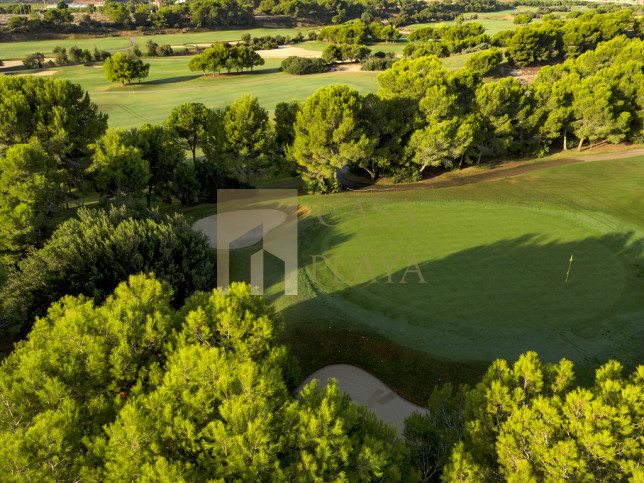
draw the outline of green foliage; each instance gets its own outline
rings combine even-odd
[[[136,147],[132,137],[132,133],[122,129],[109,129],[97,142],[94,148],[95,153],[88,171],[91,176],[96,190],[105,197],[115,198],[118,205],[131,197],[136,197],[147,185],[150,178],[150,166],[143,158],[140,150]]]
[[[586,13],[569,22],[555,21],[520,28],[510,37],[499,44],[507,43],[506,58],[520,67],[542,62],[551,62],[563,57],[572,58],[596,47],[601,41],[607,41],[624,34],[634,28],[635,22],[633,14],[630,10],[621,10],[615,13],[600,13],[592,12]]]
[[[134,59],[120,52],[118,52],[106,59],[103,67],[108,81],[111,82],[121,82],[124,86],[126,82],[130,84],[134,79],[138,79],[139,83],[148,76],[150,64],[144,63],[139,59]]]
[[[458,481],[494,481],[499,474],[509,481],[588,480],[617,481],[642,478],[642,471],[639,463],[644,455],[641,422],[644,417],[644,368],[640,366],[630,378],[622,377],[622,365],[612,360],[597,370],[594,387],[586,389],[573,386],[574,376],[571,363],[564,359],[557,364],[542,364],[533,351],[522,356],[511,368],[503,359],[494,362],[481,382],[467,394],[464,444],[456,446],[443,476],[445,482],[459,473],[463,475]]]
[[[67,184],[70,188],[78,183],[83,174],[90,151],[89,145],[96,141],[107,129],[107,116],[99,112],[97,106],[91,102],[88,94],[77,84],[64,80],[42,77],[31,77],[1,76],[0,82],[0,145],[8,146],[36,141],[40,144],[45,152],[54,157],[60,169],[64,170]]]
[[[30,252],[10,274],[7,282],[2,289],[2,331],[13,333],[23,331],[33,323],[34,317],[44,315],[48,306],[64,295],[86,295],[99,304],[122,281],[132,274],[153,272],[161,280],[167,281],[173,289],[176,302],[181,303],[186,296],[195,290],[211,288],[213,278],[213,268],[206,251],[207,244],[204,237],[193,232],[187,222],[181,217],[168,218],[154,213],[132,213],[123,208],[108,211],[79,210],[78,218],[71,219],[60,225],[42,249]]]
[[[447,83],[448,73],[438,58],[434,56],[428,56],[415,59],[405,58],[393,63],[392,68],[387,70],[378,76],[378,82],[380,89],[378,93],[380,97],[387,99],[402,97],[412,99],[418,101],[425,96],[425,93],[429,87]]]
[[[277,145],[282,149],[283,153],[286,153],[288,146],[293,143],[295,136],[295,124],[297,119],[297,115],[302,109],[302,104],[296,99],[290,100],[292,101],[278,103],[275,108],[274,114],[275,118],[275,132],[276,136],[275,140]]]
[[[234,173],[242,180],[249,184],[252,175],[256,175],[269,166],[270,156],[274,146],[274,129],[269,120],[268,112],[259,105],[257,98],[244,95],[226,108],[221,117],[221,125],[206,150],[207,156],[212,160],[223,156],[230,171]]]
[[[280,70],[294,75],[303,75],[326,72],[328,70],[324,60],[316,58],[314,59],[294,56],[290,56],[282,61],[280,68]]]
[[[448,57],[450,53],[449,49],[445,43],[438,41],[431,41],[433,42],[414,43],[410,43],[403,48],[403,55],[406,57],[416,58],[433,55],[441,58]]]
[[[305,177],[314,177],[320,180],[331,177],[336,178],[338,170],[371,154],[371,142],[366,136],[359,124],[359,114],[362,105],[360,95],[347,86],[335,85],[319,90],[307,99],[301,112],[297,113],[297,120],[295,126],[295,139],[289,153],[302,169]]]
[[[519,14],[514,17],[513,22],[516,25],[525,25],[531,22],[533,18],[526,14]]]
[[[201,146],[205,138],[208,127],[213,121],[214,113],[201,103],[195,103],[193,102],[180,105],[173,108],[166,122],[166,126],[173,131],[186,142],[187,146],[191,151],[193,156],[193,162],[196,162],[196,151],[197,147]]]
[[[473,71],[482,76],[484,76],[495,70],[499,65],[503,59],[503,53],[498,49],[495,48],[477,53],[468,58],[465,64],[465,68]]]
[[[185,163],[185,154],[183,142],[176,132],[164,126],[146,124],[145,124],[135,132],[135,142],[141,154],[142,159],[148,164],[150,175],[148,179],[147,194],[147,203],[149,208],[153,198],[165,200],[169,199],[172,192],[177,173]]]
[[[462,25],[450,26],[446,26],[438,28],[430,27],[422,27],[411,32],[407,37],[408,41],[417,41],[440,40],[447,42],[455,42],[464,40],[468,38],[480,36],[484,33],[485,29],[481,23],[471,22]]]
[[[4,262],[13,262],[21,251],[28,245],[34,245],[42,241],[51,227],[51,217],[58,210],[61,200],[60,186],[62,179],[57,169],[55,160],[49,156],[36,144],[19,144],[8,148],[0,158],[0,253]]]
[[[395,54],[391,52],[386,53],[379,51],[366,58],[361,61],[361,70],[370,71],[386,70],[390,68],[396,60]]]
[[[341,45],[331,44],[326,47],[322,53],[322,60],[327,63],[332,63],[340,61],[361,61],[365,59],[371,54],[371,50],[367,46],[356,44],[339,44]]]
[[[264,59],[251,48],[245,45],[239,45],[234,47],[230,47],[225,44],[217,43],[209,49],[191,58],[189,62],[189,68],[193,71],[202,71],[205,76],[207,72],[219,73],[222,69],[226,69],[229,74],[233,68],[238,72],[247,68],[252,71],[254,67],[265,63]]]
[[[197,28],[211,27],[232,26],[252,25],[255,21],[252,13],[253,9],[252,5],[245,4],[237,0],[197,0],[189,3],[190,13],[190,20],[192,25]]]
[[[339,391],[333,380],[323,390],[315,381],[306,387],[299,398],[292,400],[282,376],[290,363],[285,347],[275,345],[281,324],[270,305],[251,295],[249,285],[232,284],[229,293],[197,293],[177,312],[169,305],[172,293],[168,285],[139,274],[120,286],[100,307],[83,297],[68,297],[53,306],[46,317],[38,320],[31,335],[0,365],[0,392],[4,399],[0,411],[0,465],[7,480],[94,480],[149,479],[157,481],[253,480],[270,481],[340,481],[407,480],[412,476],[404,460],[404,443],[395,437],[395,429],[379,421],[365,406],[358,407]]]
[[[369,27],[359,20],[358,20],[337,26],[327,26],[321,29],[317,36],[317,40],[327,40],[335,43],[348,44],[361,44],[367,39]]]

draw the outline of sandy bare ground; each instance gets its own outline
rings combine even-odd
[[[2,63],[5,64],[1,67],[8,68],[23,66],[23,65],[22,61],[18,60],[6,60]]]
[[[314,379],[318,380],[322,386],[326,386],[328,379],[333,378],[337,380],[339,389],[343,392],[350,395],[354,402],[361,405],[366,405],[382,420],[393,425],[402,433],[405,419],[414,412],[425,413],[426,409],[410,402],[398,395],[377,378],[366,371],[355,366],[344,364],[337,364],[324,367],[310,375],[306,379],[298,389],[298,393]]]
[[[209,216],[196,221],[193,225],[193,229],[200,231],[208,238],[210,247],[216,249],[217,247],[217,222],[218,216],[220,220],[226,224],[230,232],[242,234],[229,244],[229,248],[234,249],[248,247],[254,245],[262,239],[263,233],[273,229],[285,222],[287,218],[286,214],[281,211],[273,209],[258,209],[256,210],[242,210],[227,212],[216,215]],[[248,231],[249,226],[258,228]]]
[[[317,58],[321,57],[322,52],[318,51],[309,50],[298,47],[288,46],[279,46],[279,49],[261,50],[256,51],[261,57],[265,59],[282,58],[286,58],[290,56],[306,57],[311,58]]]
[[[332,71],[337,72],[350,72],[361,71],[361,64],[359,63],[350,63],[346,64],[338,64],[334,69],[333,67]]]
[[[41,71],[30,73],[20,74],[17,76],[51,76],[57,73],[55,72],[57,71],[50,70],[46,70],[48,71]]]

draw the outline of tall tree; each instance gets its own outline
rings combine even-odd
[[[257,98],[246,95],[227,106],[221,118],[221,131],[222,137],[217,150],[224,155],[231,170],[243,178],[247,184],[250,184],[251,175],[256,173],[263,168],[267,166],[274,147],[274,129],[269,119],[268,112],[259,105]]]
[[[16,76],[1,76],[0,81],[0,145],[8,146],[26,143],[33,139],[38,141],[46,153],[54,157],[60,169],[64,170],[69,195],[82,179],[91,154],[90,146],[107,130],[107,116],[99,112],[97,106],[91,102],[90,97],[79,85],[63,80],[44,77]]]
[[[41,147],[35,144],[19,144],[8,148],[0,158],[0,251],[4,262],[15,262],[24,248],[41,242],[45,237],[47,229],[51,227],[51,218],[58,210],[61,200],[60,186],[62,181],[54,159],[43,151]]]
[[[275,128],[276,134],[276,143],[283,153],[286,153],[288,146],[293,143],[295,136],[295,132],[294,127],[297,119],[297,115],[302,109],[302,104],[296,99],[286,102],[281,102],[276,105],[274,113]]]
[[[599,76],[593,76],[582,80],[574,95],[573,108],[575,119],[573,123],[574,134],[579,140],[578,150],[582,147],[584,140],[587,139],[591,142],[601,139],[605,139],[611,142],[618,142],[625,138],[631,118],[631,114],[625,110],[624,103],[621,99],[614,83],[608,82]]]
[[[136,145],[136,134],[122,129],[109,129],[98,141],[95,146],[95,153],[91,165],[88,170],[91,175],[97,191],[105,196],[114,197],[119,205],[128,198],[138,196],[147,185],[151,176],[149,163],[143,159],[141,151]]]
[[[191,102],[180,105],[173,108],[166,122],[166,126],[175,131],[186,142],[188,149],[192,152],[193,162],[196,162],[196,151],[203,141],[210,124],[214,121],[213,112],[207,108],[204,104]]]
[[[111,82],[121,82],[124,86],[125,83],[130,84],[134,79],[138,79],[140,84],[142,79],[147,77],[149,73],[150,64],[144,62],[139,59],[132,58],[120,52],[118,52],[106,59],[103,66],[107,80]]]
[[[146,194],[148,208],[151,204],[151,200],[155,197],[169,198],[172,191],[171,186],[174,180],[176,172],[185,161],[185,152],[182,140],[176,132],[164,126],[145,124],[136,131],[135,143],[141,154],[142,159],[148,164],[150,173]]]
[[[499,83],[485,84],[478,88],[476,92],[476,108],[483,121],[482,129],[484,130],[487,148],[493,152],[520,151],[535,143],[533,138],[537,121],[535,111],[534,100],[527,89],[513,78],[501,79]]]
[[[443,476],[444,481],[539,481],[636,481],[644,476],[641,464],[644,453],[642,420],[644,420],[644,366],[640,366],[629,378],[622,376],[623,368],[617,361],[610,361],[596,371],[595,384],[590,388],[574,387],[573,363],[564,359],[557,364],[542,364],[534,352],[522,355],[511,367],[505,360],[495,361],[479,384],[467,393],[463,443],[455,446]]]
[[[45,317],[38,320],[30,337],[0,365],[0,467],[8,480],[110,480],[135,479],[161,481],[301,481],[399,481],[413,478],[404,460],[404,446],[392,427],[382,423],[364,406],[357,406],[332,382],[323,389],[314,381],[295,400],[290,396],[284,375],[291,362],[285,347],[276,345],[281,324],[272,307],[260,298],[251,296],[248,284],[232,284],[228,293],[197,293],[179,310],[172,309],[170,286],[140,274],[119,285],[103,304],[97,305],[83,297],[67,297],[53,306]]]
[[[301,112],[297,113],[297,120],[295,126],[295,139],[289,153],[298,163],[305,175],[322,180],[326,178],[337,178],[337,172],[350,163],[369,155],[373,147],[373,142],[368,139],[359,123],[359,114],[362,107],[362,101],[359,93],[344,85],[334,85],[319,90],[307,99]]]

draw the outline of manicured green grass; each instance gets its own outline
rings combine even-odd
[[[183,34],[171,34],[134,37],[139,45],[145,45],[149,39],[160,44],[181,45],[186,45],[219,42],[233,42],[240,41],[242,34],[248,33],[254,38],[269,35],[274,37],[278,35],[294,37],[299,31],[305,36],[309,31],[317,29],[306,27],[294,29],[285,29],[257,28],[255,29],[243,28],[232,30],[228,30],[204,32],[190,32]]]
[[[299,224],[299,295],[283,297],[282,264],[269,256],[265,261],[269,296],[286,321],[285,339],[297,347],[295,351],[309,370],[328,361],[353,363],[376,372],[401,393],[426,395],[427,387],[438,381],[445,365],[454,360],[477,368],[498,357],[513,359],[527,350],[536,350],[544,360],[555,361],[565,357],[575,362],[581,374],[613,357],[630,367],[641,362],[644,278],[644,157],[561,166],[506,179],[447,189],[374,193],[345,193],[338,195],[300,197],[300,203],[312,210]],[[249,279],[248,256],[257,246],[234,254],[235,278]],[[337,281],[320,257],[313,272],[313,255],[325,255],[332,268],[337,261]],[[343,330],[373,338],[373,351]],[[409,363],[428,376],[424,386],[409,368]],[[569,280],[565,281],[571,255],[573,259]],[[416,261],[426,283],[419,283]]]
[[[212,108],[224,107],[244,94],[258,97],[261,105],[272,112],[277,103],[295,98],[303,100],[322,87],[339,83],[346,84],[363,93],[377,91],[377,72],[338,72],[301,76],[293,76],[278,71],[281,59],[267,59],[265,65],[255,69],[253,73],[247,72],[238,74],[204,77],[201,73],[191,72],[187,66],[189,57],[173,57],[158,59],[149,59],[151,65],[149,78],[143,83],[124,86],[107,82],[101,65],[54,68],[56,77],[68,79],[81,85],[90,92],[91,99],[108,115],[110,127],[136,127],[145,122],[159,123],[165,120],[173,107],[185,102],[202,102]]]
[[[96,47],[100,50],[114,51],[128,49],[132,44],[129,37],[120,36],[116,37],[103,37],[87,39],[73,39],[47,40],[20,42],[0,42],[0,59],[6,60],[23,58],[27,54],[38,52],[48,55],[52,54],[54,47],[59,46],[67,48],[75,45],[80,48],[92,50]],[[250,33],[252,37],[261,37],[267,35],[274,36],[278,35],[294,37],[299,30],[304,36],[312,28],[288,29],[281,29],[259,28],[255,29],[243,28],[242,29],[202,32],[192,32],[181,34],[153,35],[149,36],[139,35],[132,38],[142,49],[150,39],[160,44],[185,45],[218,42],[233,42],[241,40],[241,34]]]
[[[23,58],[28,54],[40,52],[48,56],[52,55],[53,49],[57,46],[68,48],[75,46],[93,51],[95,46],[100,50],[106,50],[111,51],[128,49],[132,45],[128,37],[100,37],[102,38],[48,40],[21,42],[4,42],[0,43],[0,59],[5,60],[9,60],[14,59],[18,60]]]

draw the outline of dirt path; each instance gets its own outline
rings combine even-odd
[[[511,177],[548,168],[601,160],[620,159],[644,155],[644,148],[627,150],[575,156],[575,157],[555,159],[554,160],[528,163],[524,162],[511,162],[498,167],[493,167],[484,172],[469,174],[447,179],[441,176],[420,181],[415,183],[395,185],[374,186],[367,184],[361,184],[347,179],[344,173],[339,173],[340,181],[346,189],[352,191],[372,192],[403,191],[448,188],[461,186]]]
[[[323,367],[307,377],[298,389],[298,393],[309,383],[316,378],[322,387],[326,386],[328,379],[333,378],[337,380],[339,389],[343,392],[350,395],[354,402],[361,405],[366,405],[382,420],[398,428],[399,434],[403,431],[405,418],[414,412],[426,412],[426,409],[410,402],[397,394],[380,380],[363,369],[347,364],[336,364]]]

